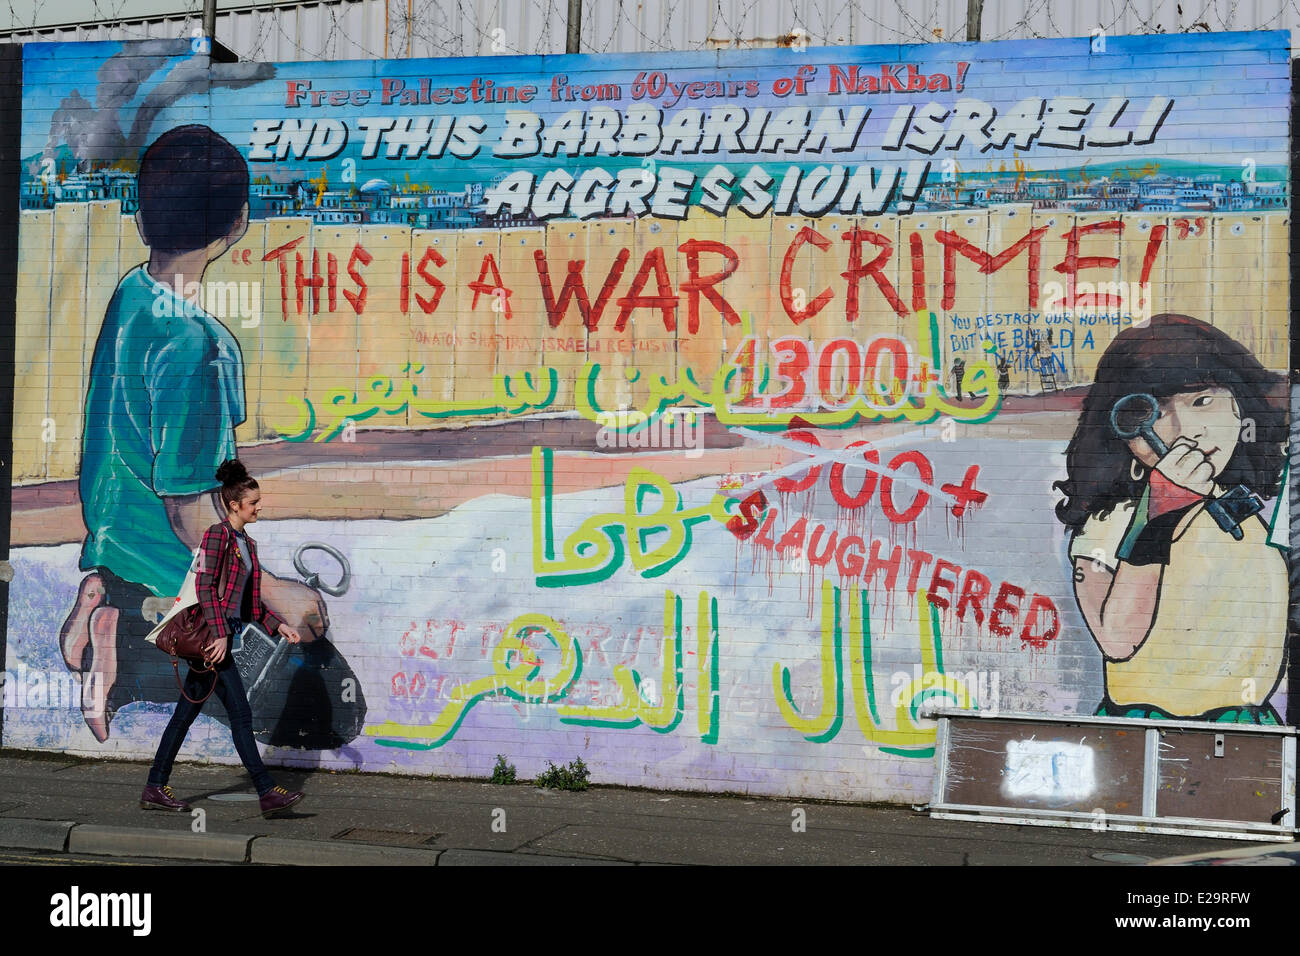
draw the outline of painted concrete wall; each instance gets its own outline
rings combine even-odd
[[[502,753],[526,776],[581,755],[598,783],[908,802],[929,794],[937,705],[1039,713],[1284,721],[1287,583],[1283,456],[1287,427],[1290,64],[1285,32],[953,45],[772,50],[736,54],[213,65],[181,43],[32,45],[26,48],[12,560],[3,744],[149,758],[177,696],[168,659],[142,640],[186,575],[188,535],[218,519],[208,497],[217,463],[235,450],[262,484],[264,515],[250,530],[269,578],[265,602],[313,641],[251,645],[238,656],[270,763],[484,776]],[[216,172],[166,146],[193,124],[233,145],[239,167]],[[210,704],[181,755],[236,761],[219,704]],[[199,285],[168,292],[181,253],[204,247],[213,258]],[[210,199],[247,167],[249,223]]]

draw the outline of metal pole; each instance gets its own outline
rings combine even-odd
[[[568,16],[566,46],[566,53],[573,54],[580,52],[582,8],[582,0],[568,0]]]
[[[204,35],[210,39],[215,39],[215,30],[216,0],[204,0],[203,13],[203,25]]]
[[[983,0],[967,0],[967,41],[979,41],[981,37],[981,24],[983,4]]]

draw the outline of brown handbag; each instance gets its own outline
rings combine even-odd
[[[158,632],[155,643],[158,648],[171,656],[176,681],[184,698],[192,703],[201,704],[211,696],[218,679],[215,664],[207,664],[207,655],[219,640],[208,625],[202,611],[201,604],[195,604],[175,614]],[[179,676],[179,661],[182,657],[197,672],[211,671],[213,675],[212,685],[204,696],[197,700],[189,697]],[[228,585],[230,569],[229,562],[219,572],[217,586],[218,593],[224,595]]]

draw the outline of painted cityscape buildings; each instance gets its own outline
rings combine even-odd
[[[1033,208],[1072,211],[1228,212],[1285,209],[1289,205],[1286,182],[1223,177],[1212,173],[1192,176],[1153,174],[1131,179],[1104,176],[1089,180],[1018,174],[991,178],[963,177],[933,181],[922,189],[916,212],[982,208],[1028,202]],[[532,215],[487,214],[483,202],[486,184],[472,183],[459,190],[440,189],[417,183],[394,184],[376,177],[359,186],[332,187],[323,179],[275,183],[261,176],[250,185],[250,216],[254,219],[305,215],[320,224],[397,224],[424,229],[500,228],[540,224]],[[133,214],[137,207],[135,175],[118,168],[62,176],[30,178],[21,185],[21,209],[48,209],[59,203],[119,199],[124,214]]]
[[[1285,209],[1288,203],[1286,183],[1237,179],[1225,180],[1218,174],[1187,176],[1152,174],[1133,179],[1104,177],[1088,180],[1021,176],[988,180],[970,178],[928,185],[922,189],[917,211],[979,208],[1014,203],[1029,203],[1036,209],[1055,209],[1073,212],[1112,211],[1191,212],[1226,212]]]

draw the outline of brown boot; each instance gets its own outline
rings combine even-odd
[[[290,792],[281,787],[277,786],[260,797],[260,806],[263,817],[269,818],[297,804],[305,797],[301,791]]]
[[[165,785],[159,787],[148,785],[143,790],[140,800],[140,809],[155,809],[182,812],[187,812],[192,808],[189,804],[177,798],[171,788]]]

